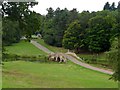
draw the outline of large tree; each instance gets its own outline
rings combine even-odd
[[[111,8],[109,2],[105,2],[107,3],[105,4],[103,10],[110,10]]]
[[[116,81],[120,81],[120,36],[117,37],[116,36],[113,40],[112,38],[110,51],[107,52],[107,56],[109,61],[109,63],[112,67],[114,71],[114,72],[111,78],[109,79],[112,79]]]
[[[65,32],[63,39],[63,47],[67,48],[68,49],[76,49],[76,51],[79,47],[80,41],[79,43],[80,38],[79,38],[81,27],[78,20],[77,20],[73,22],[69,25],[69,26]]]
[[[110,46],[112,46],[110,51],[108,53],[108,59],[109,59],[111,63],[109,64],[112,64],[114,70],[114,74],[112,75],[111,79],[115,79],[114,80],[119,82],[119,86],[120,84],[120,8],[119,7],[120,3],[119,1],[118,10],[117,18],[117,22],[116,25],[117,23],[116,27],[117,25],[116,29],[118,32],[116,33],[119,33],[115,35],[115,39],[112,40],[112,45]]]
[[[9,45],[13,43],[18,42],[20,39],[20,34],[19,30],[20,32],[18,21],[12,21],[6,18],[3,18],[2,23],[2,33],[3,31],[2,35],[2,39],[3,45]]]
[[[48,10],[52,12],[50,13],[49,11],[48,14],[46,16],[45,23],[44,23],[43,38],[45,42],[51,45],[58,46],[58,47],[62,46],[62,41],[64,33],[64,32],[67,28],[68,18],[68,10],[66,9],[60,10],[60,8],[58,8],[54,11],[54,13],[52,9]]]
[[[116,11],[115,3],[116,2],[113,2],[110,9],[114,11],[115,9]]]
[[[26,39],[27,37],[29,41],[31,37],[31,35],[32,35],[37,31],[40,29],[40,23],[41,25],[40,20],[40,15],[39,15],[35,12],[30,12],[30,15],[26,15],[22,22],[22,25],[23,29],[22,34],[26,36]]]
[[[32,32],[36,31],[38,28],[37,29],[38,25],[37,27],[38,20],[36,19],[35,18],[35,14],[37,13],[35,13],[31,11],[30,11],[29,7],[32,7],[38,3],[36,2],[4,2],[2,5],[3,18],[6,18],[14,22],[17,21],[19,25],[18,26],[19,30],[16,31],[20,34],[20,36],[27,34],[26,36],[29,37],[31,37]]]
[[[119,0],[117,8],[119,12],[120,10],[120,2]]]
[[[52,7],[46,9],[48,13],[47,13],[46,17],[47,19],[51,19],[54,15],[54,11]]]
[[[111,37],[112,29],[113,26],[115,22],[115,19],[110,17],[109,15],[105,17],[100,16],[96,16],[90,19],[89,22],[89,27],[86,31],[86,36],[87,34],[86,41],[86,45],[88,45],[88,48],[90,51],[97,52],[109,50],[110,46],[110,42],[109,41]]]

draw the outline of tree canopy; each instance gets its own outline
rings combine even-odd
[[[3,25],[3,43],[6,45],[12,44],[14,42],[18,42],[20,40],[21,36],[25,36],[24,35],[28,38],[30,38],[33,33],[37,30],[39,29],[39,21],[36,15],[37,15],[37,13],[32,11],[30,11],[29,7],[32,7],[36,5],[38,3],[36,2],[3,2],[2,5],[2,13],[3,13],[2,15],[3,19],[2,17]]]

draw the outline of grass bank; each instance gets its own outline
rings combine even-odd
[[[36,47],[30,43],[28,42],[22,41],[18,43],[16,43],[10,46],[6,46],[5,49],[6,49],[6,53],[11,54],[21,55],[28,56],[37,56],[43,54],[41,55],[46,55],[46,53],[41,50],[40,50]]]
[[[111,77],[109,75],[94,71],[87,69],[77,65],[70,62],[66,63],[67,64],[51,63],[37,63],[29,62],[19,61],[16,61],[12,62],[6,62],[4,63],[5,65],[3,69],[3,88],[39,88],[113,88],[117,87],[117,83],[111,80],[107,80]]]

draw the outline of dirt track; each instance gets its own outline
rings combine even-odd
[[[97,71],[108,74],[112,75],[113,73],[113,72],[106,70],[95,67],[94,67],[90,65],[77,60],[77,59],[69,55],[65,55],[67,59],[79,65],[89,69]],[[41,50],[49,54],[50,53],[55,53],[51,51],[45,47],[36,42],[37,41],[31,40],[31,43]]]

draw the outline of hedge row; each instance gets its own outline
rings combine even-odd
[[[3,54],[2,59],[2,61],[6,62],[9,61],[19,61],[20,60],[25,61],[38,62],[48,62],[48,56],[43,55],[35,56],[29,56],[23,55],[9,54]]]

